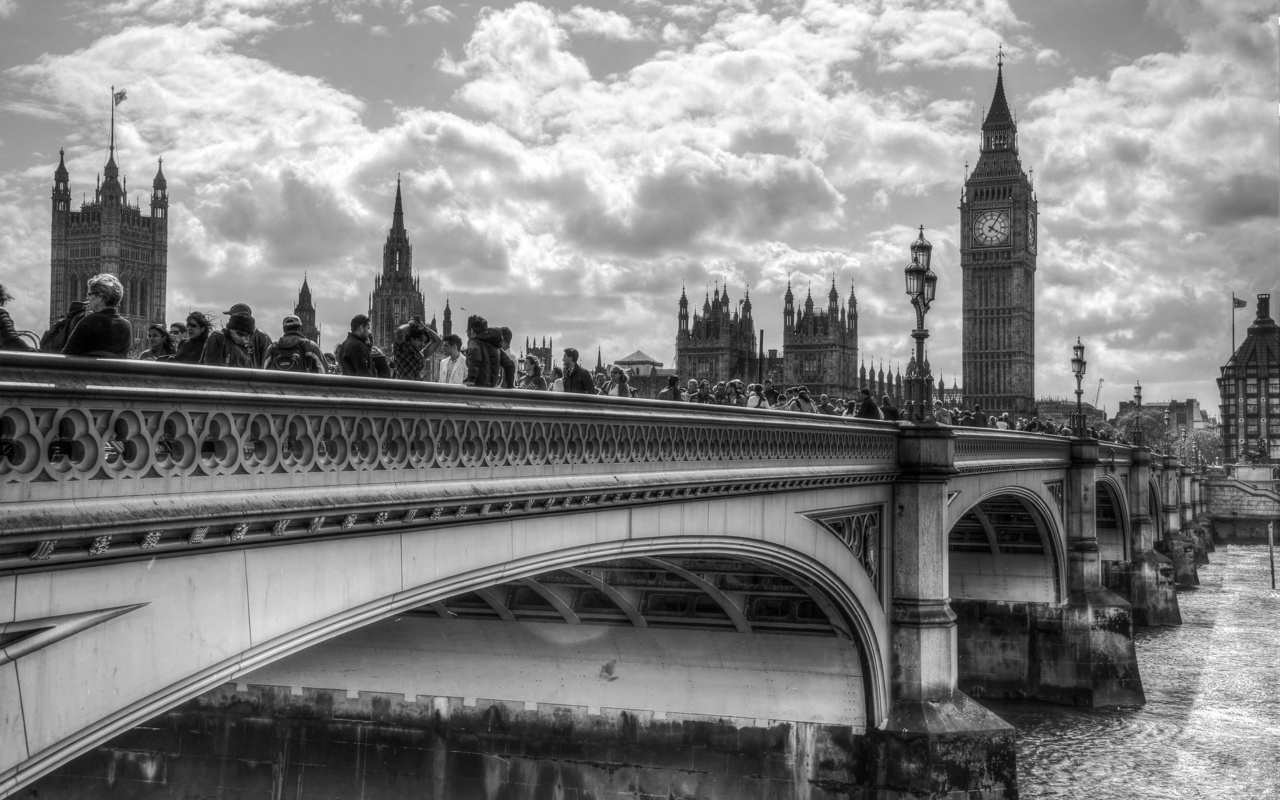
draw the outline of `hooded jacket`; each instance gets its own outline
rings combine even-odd
[[[466,384],[481,387],[493,387],[501,385],[502,379],[501,347],[502,337],[498,330],[490,328],[468,339],[466,356],[467,362],[467,375]]]

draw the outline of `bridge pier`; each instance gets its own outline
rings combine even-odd
[[[1148,448],[1135,447],[1132,451],[1128,487],[1129,491],[1131,560],[1113,565],[1105,571],[1104,582],[1107,587],[1128,600],[1132,607],[1134,625],[1149,627],[1180,625],[1182,621],[1178,604],[1175,582],[1176,573],[1174,561],[1155,549],[1159,521],[1148,512],[1151,506],[1151,475],[1152,453]]]
[[[902,426],[899,453],[901,473],[895,485],[895,534],[893,542],[893,575],[892,703],[887,723],[871,735],[874,753],[872,783],[883,800],[932,797],[1004,798],[1017,796],[1015,733],[1013,727],[957,689],[956,618],[948,599],[947,531],[945,521],[947,479],[955,472],[953,434],[937,426]]]
[[[960,600],[951,603],[958,612],[961,638],[960,657],[961,686],[975,694],[1011,697],[1030,697],[1063,704],[1096,707],[1142,704],[1145,700],[1133,640],[1134,611],[1130,601],[1104,586],[1096,524],[1098,445],[1094,440],[1073,440],[1065,490],[1067,603]],[[1127,573],[1142,578],[1141,570]]]

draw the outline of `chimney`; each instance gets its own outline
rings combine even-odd
[[[1257,319],[1261,320],[1270,318],[1269,304],[1270,294],[1257,294]]]

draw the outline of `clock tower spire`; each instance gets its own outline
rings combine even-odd
[[[981,150],[974,171],[966,177],[960,208],[960,242],[963,291],[963,378],[966,400],[980,404],[987,411],[1028,417],[1034,411],[1035,299],[1037,201],[1018,154],[1017,126],[1008,106],[1003,80],[1003,50],[998,53],[997,79],[991,106],[981,127]]]

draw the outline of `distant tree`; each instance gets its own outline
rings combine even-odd
[[[1135,410],[1126,411],[1118,416],[1112,423],[1113,428],[1130,442],[1136,441],[1136,431],[1141,428],[1143,446],[1150,449],[1164,451],[1168,446],[1169,442],[1167,438],[1169,434],[1163,420],[1163,413],[1144,408],[1140,414]]]
[[[1212,424],[1204,429],[1195,431],[1188,437],[1191,449],[1187,456],[1189,460],[1195,459],[1197,453],[1200,460],[1206,463],[1212,463],[1223,459],[1225,455],[1221,428],[1216,424]]]

